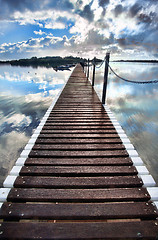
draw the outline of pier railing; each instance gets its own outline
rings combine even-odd
[[[110,54],[111,53],[107,52],[105,57],[103,61],[98,65],[98,62],[95,56],[93,59],[93,60],[88,59],[87,62],[84,63],[84,69],[87,79],[91,80],[93,88],[95,84],[96,69],[97,69],[101,68],[103,64],[105,64],[104,71],[103,85],[102,94],[102,104],[105,104],[106,100],[107,90],[108,78],[108,74],[109,70],[118,78],[124,81],[137,84],[145,84],[158,83],[158,79],[154,80],[143,81],[126,79],[127,78],[122,77],[116,73],[110,65],[109,63],[110,59]]]

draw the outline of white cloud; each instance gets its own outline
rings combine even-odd
[[[48,9],[47,11],[45,10],[38,11],[32,12],[29,10],[26,11],[24,15],[23,13],[18,11],[13,14],[13,20],[17,22],[21,25],[26,25],[28,24],[37,25],[42,28],[56,29],[54,28],[62,29],[66,28],[66,23],[58,21],[59,18],[61,17],[66,19],[69,20],[71,19],[74,20],[74,15],[70,12],[56,10]]]
[[[66,27],[64,23],[58,22],[54,22],[50,21],[47,23],[45,23],[44,28],[51,29],[64,29]]]
[[[35,53],[36,57],[38,53],[42,55],[42,53],[46,53],[47,49],[48,51],[48,55],[50,55],[52,51],[63,49],[67,50],[66,49],[71,46],[71,42],[66,36],[60,37],[55,37],[50,35],[45,37],[39,38],[32,38],[27,41],[19,42],[12,44],[11,43],[7,44],[2,44],[0,47],[0,54],[2,55],[3,53],[8,55],[8,57],[14,56],[15,59],[16,54],[19,54],[19,57],[26,53],[31,54],[30,56],[34,55]]]
[[[37,35],[47,35],[45,32],[41,31],[41,29],[39,31],[35,31],[33,32]]]
[[[8,125],[9,124],[12,124],[12,127],[18,127],[22,125],[23,124],[27,125],[28,126],[31,122],[31,118],[28,116],[23,115],[25,114],[17,114],[19,113],[15,114],[10,117],[9,117],[8,121],[6,117],[6,120],[4,119],[5,122],[7,121]]]
[[[13,44],[3,45],[0,46],[0,50],[1,56],[7,57],[11,54],[19,53],[19,59],[24,51],[27,57],[34,54],[43,56],[44,53],[53,54],[58,49],[62,55],[65,54],[81,52],[86,54],[96,52],[100,54],[102,49],[112,49],[113,52],[120,53],[120,51],[129,53],[132,48],[144,55],[143,51],[151,52],[156,55],[156,46],[152,50],[144,44],[149,44],[149,36],[153,36],[152,45],[156,44],[157,45],[155,36],[157,35],[156,29],[158,17],[156,4],[152,1],[150,5],[148,0],[140,2],[137,0],[129,0],[125,1],[119,0],[90,0],[86,1],[80,0],[64,0],[62,4],[56,3],[59,1],[43,1],[43,4],[37,8],[35,0],[30,7],[25,1],[16,6],[13,4],[14,8],[11,21],[15,21],[19,24],[24,25],[30,24],[34,25],[38,25],[41,29],[33,33],[42,37],[40,38],[32,38],[27,41],[19,42]],[[55,38],[52,34],[47,33],[49,28],[51,33],[55,29],[64,29],[72,35],[69,39],[64,36]],[[7,0],[5,1],[8,3],[11,1]],[[136,44],[137,40],[140,44]],[[4,0],[2,1],[4,5]]]

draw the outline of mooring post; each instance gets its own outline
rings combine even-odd
[[[108,66],[110,57],[110,53],[106,53],[105,65],[104,78],[103,88],[102,99],[102,104],[105,104],[106,96],[107,85],[108,77]]]
[[[94,57],[93,62],[93,73],[92,82],[92,86],[94,86],[95,74],[95,67],[96,57]]]
[[[88,63],[87,76],[87,80],[89,77],[89,57],[88,59]]]

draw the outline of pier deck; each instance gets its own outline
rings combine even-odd
[[[156,208],[150,200],[150,196],[141,179],[125,147],[108,115],[91,85],[85,76],[80,65],[77,65],[49,116],[25,162],[8,195],[7,200],[1,207],[0,216],[3,220],[0,225],[0,239],[109,239],[157,239],[158,235],[158,222],[156,219],[158,216]]]

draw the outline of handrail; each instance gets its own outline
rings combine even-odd
[[[118,75],[111,67],[108,63],[107,63],[111,71],[119,78],[124,81],[138,84],[145,84],[154,83],[158,83],[158,80],[154,80],[144,81],[137,81],[126,79]]]
[[[107,85],[108,77],[108,69],[110,69],[113,74],[120,79],[127,82],[138,84],[151,84],[158,83],[158,79],[145,81],[136,81],[127,79],[122,77],[115,72],[112,68],[109,63],[110,53],[106,53],[106,55],[104,59],[99,66],[96,66],[96,60],[95,56],[92,62],[91,60],[93,67],[92,84],[92,86],[94,86],[95,76],[95,68],[97,68],[99,69],[103,64],[105,61],[104,79],[103,85],[102,100],[102,104],[105,104],[106,96]],[[89,71],[90,61],[88,58],[88,64],[87,75],[87,79],[89,79]]]

